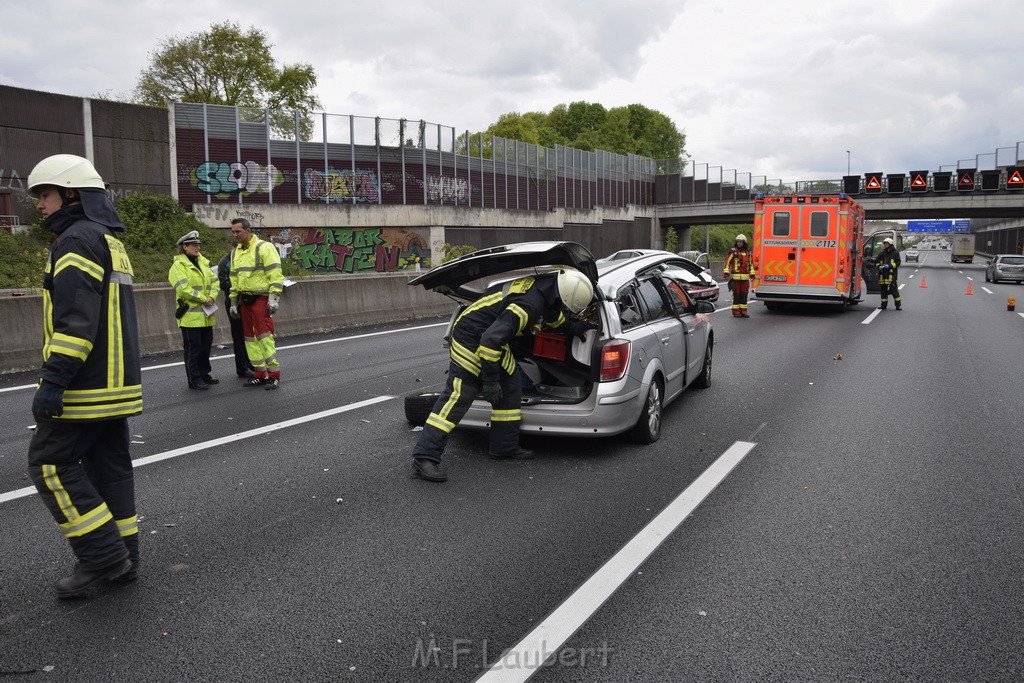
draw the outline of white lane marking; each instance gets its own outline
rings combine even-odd
[[[524,682],[579,629],[654,552],[732,471],[757,444],[738,440],[712,464],[672,502],[522,640],[504,653],[490,669],[478,678],[478,682],[494,683],[503,682]]]
[[[1018,312],[1018,315],[1022,317],[1023,319],[1024,317],[1024,312]]]
[[[277,346],[277,351],[330,343],[353,340],[389,334],[428,329],[436,327],[447,326],[447,322],[426,325],[354,335],[298,344]],[[162,369],[184,365],[183,361],[143,367],[142,372],[158,369]],[[0,388],[0,393],[26,389],[36,389],[36,383],[4,388]],[[234,354],[224,354],[226,355],[211,356],[210,361],[234,358]]]
[[[912,279],[916,273],[916,270],[915,273],[910,274],[908,277],[908,279]]]
[[[863,320],[861,324],[870,324],[875,317],[881,313],[881,309],[877,308],[864,320]]]
[[[253,437],[346,412],[393,399],[393,396],[383,395],[355,403],[345,405],[282,422],[274,423],[250,430],[149,456],[133,460],[133,467],[135,468],[241,440]],[[0,494],[0,503],[32,495],[38,492],[34,486],[31,486]]]
[[[986,287],[985,286],[981,286],[980,289],[985,292],[989,294],[993,294],[993,292]]]
[[[898,290],[902,290],[906,285],[906,283],[905,283],[898,285]]]
[[[972,277],[968,276],[965,278],[970,281],[974,280],[973,279]]]

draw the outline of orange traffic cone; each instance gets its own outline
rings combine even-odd
[[[1007,310],[1011,312],[1015,311],[1015,305],[1016,299],[1013,297],[1009,297],[1007,301]]]
[[[973,292],[972,283],[969,279],[965,295],[973,295]]]
[[[922,282],[921,280],[920,288],[927,288],[926,279],[926,277],[922,277]]]

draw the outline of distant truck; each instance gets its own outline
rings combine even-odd
[[[758,197],[755,202],[752,251],[755,270],[753,286],[756,297],[770,310],[792,303],[836,304],[844,309],[861,300],[861,273],[860,266],[865,212],[861,205],[844,195],[784,195],[780,196]]]
[[[975,252],[975,235],[957,233],[952,236],[952,244],[951,263],[972,263]]]

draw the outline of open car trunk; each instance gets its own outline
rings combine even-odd
[[[523,405],[550,403],[572,404],[584,400],[590,393],[598,375],[598,369],[594,367],[595,350],[598,344],[601,321],[598,313],[599,307],[591,305],[580,318],[599,326],[597,330],[588,331],[583,341],[567,333],[548,329],[532,334],[521,335],[511,342],[510,347],[519,365],[523,383]]]

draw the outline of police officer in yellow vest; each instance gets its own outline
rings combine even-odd
[[[198,231],[193,230],[176,241],[180,252],[175,257],[168,274],[169,283],[174,287],[178,307],[176,311],[177,322],[182,334],[185,371],[189,389],[207,390],[210,385],[220,383],[211,374],[210,356],[216,319],[213,310],[219,288],[219,280],[210,267],[208,259],[200,253],[201,245]]]
[[[142,392],[137,319],[133,293],[133,269],[123,245],[115,235],[126,230],[109,199],[102,179],[87,158],[60,153],[40,161],[28,176],[28,191],[37,197],[45,228],[57,235],[49,250],[43,278],[43,363],[31,410],[37,422],[29,447],[28,471],[41,497],[79,561],[71,575],[55,583],[59,598],[75,597],[101,581],[130,581],[137,577],[139,565],[139,540],[128,417],[142,412]]]
[[[239,217],[231,222],[231,232],[237,246],[231,251],[230,280],[231,285],[229,315],[241,318],[246,348],[255,376],[247,382],[246,386],[263,386],[268,390],[276,389],[280,382],[280,365],[276,355],[275,328],[272,316],[277,312],[284,282],[279,253],[274,245],[255,236],[248,220]]]

